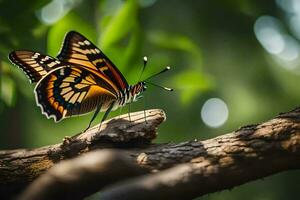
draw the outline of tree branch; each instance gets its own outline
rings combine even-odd
[[[122,151],[114,150],[94,150],[76,158],[64,161],[54,166],[46,173],[31,184],[19,198],[21,200],[36,200],[71,199],[75,200],[78,199],[82,199],[103,187],[116,181],[125,179],[129,177],[137,176],[147,172],[141,169],[136,164],[131,162]]]
[[[300,108],[290,112],[281,114],[277,117],[265,123],[258,125],[245,126],[234,132],[211,139],[203,141],[192,141],[170,146],[157,151],[163,152],[160,159],[156,159],[157,152],[153,153],[145,152],[143,164],[152,167],[152,162],[171,163],[170,159],[174,159],[173,162],[181,163],[182,159],[186,159],[185,163],[157,173],[132,179],[102,191],[101,196],[101,200],[123,200],[128,199],[132,200],[139,199],[147,200],[156,199],[190,199],[214,192],[226,189],[230,189],[236,186],[286,170],[300,169]]]
[[[150,174],[126,181],[129,176],[137,176],[133,173],[125,177],[126,170],[120,172],[116,175],[110,174],[110,180],[116,179],[116,181],[125,180],[125,182],[104,189],[101,194],[102,199],[151,199],[155,198],[170,199],[185,199],[192,198],[213,192],[234,187],[255,179],[261,178],[276,173],[287,170],[300,168],[300,109],[296,109],[290,112],[281,114],[277,117],[267,122],[257,125],[245,126],[234,132],[211,139],[203,141],[189,141],[176,144],[152,144],[139,146],[133,145],[123,145],[123,142],[107,141],[104,146],[117,146],[124,149],[119,149],[121,157],[133,164],[132,168],[139,168]],[[81,173],[76,173],[79,175],[78,182],[82,180],[87,184],[90,181],[92,185],[96,175],[103,178],[97,179],[99,183],[98,188],[89,189],[91,188],[80,187],[84,195],[90,194],[101,188],[112,184],[112,182],[105,180],[105,173],[110,170],[115,171],[111,167],[106,170],[95,171],[95,176],[88,176],[92,178],[88,181],[85,176],[80,176]],[[78,153],[80,153],[103,146],[96,143],[91,143],[93,148],[85,148]],[[116,160],[110,161],[111,165],[103,165],[106,166],[115,166],[119,163],[116,155]],[[42,190],[47,190],[48,184],[47,187],[40,187],[40,191],[34,192],[42,194]],[[160,122],[164,119],[163,114],[159,110]],[[77,142],[71,141],[69,147],[73,148]],[[25,194],[30,194],[31,185]],[[75,166],[72,159],[69,166]],[[36,180],[38,181],[48,174],[47,173]],[[57,169],[62,164],[57,164]],[[60,159],[65,159],[63,155]],[[49,155],[53,155],[52,151]],[[64,174],[68,174],[67,170]]]
[[[128,120],[128,114],[122,115],[106,121],[101,125],[101,133],[98,129],[99,125],[91,128],[85,132],[66,139],[61,143],[34,149],[27,149],[5,150],[0,151],[0,199],[8,197],[23,189],[29,183],[61,160],[65,160],[96,149],[111,148],[123,148],[123,149],[135,147],[143,148],[149,145],[156,136],[156,130],[159,124],[165,120],[165,115],[163,111],[158,109],[144,111],[131,113],[131,121]],[[144,114],[147,116],[147,121],[145,121]]]

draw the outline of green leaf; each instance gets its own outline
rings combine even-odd
[[[129,0],[124,3],[124,4],[119,10],[117,14],[111,19],[102,34],[100,39],[101,45],[104,50],[111,46],[122,39],[123,38],[129,33],[133,26],[136,22],[137,15],[138,5],[136,0]]]
[[[49,29],[47,48],[49,54],[53,56],[57,55],[61,47],[63,40],[63,39],[67,32],[74,30],[79,32],[89,39],[95,42],[96,34],[96,33],[92,26],[90,25],[78,15],[74,12],[70,12],[69,14],[64,17]]]
[[[141,56],[140,60],[136,57],[141,54],[140,53],[142,48],[142,37],[140,28],[137,23],[132,29],[132,32],[130,36],[129,41],[127,45],[126,49],[124,53],[124,58],[122,64],[122,66],[127,66],[126,70],[129,71],[133,69],[133,67],[128,67],[136,64],[138,60],[139,62],[138,63],[142,63],[142,58]]]
[[[176,90],[179,90],[180,94],[180,99],[183,104],[186,105],[192,101],[197,95],[205,91],[212,89],[214,86],[214,82],[211,77],[204,73],[201,68],[202,64],[202,55],[199,47],[189,38],[183,35],[173,34],[161,31],[153,31],[148,36],[149,40],[156,45],[161,47],[173,50],[179,50],[185,52],[188,57],[187,60],[187,66],[186,70],[177,74],[173,79],[173,84]]]
[[[172,81],[174,86],[175,86],[176,90],[179,90],[180,94],[180,98],[181,102],[185,105],[189,104],[195,97],[203,92],[210,90],[214,88],[214,83],[213,79],[209,76],[198,71],[193,70],[190,70],[180,73],[174,77]]]
[[[198,55],[200,52],[200,50],[193,40],[183,35],[174,34],[161,31],[154,31],[148,34],[148,39],[153,43],[159,46],[166,48],[172,49],[185,51]]]
[[[188,55],[190,56],[189,60],[192,62],[191,66],[203,67],[202,66],[202,54],[200,48],[196,45],[194,41],[193,41],[189,38],[183,35],[174,34],[161,31],[155,31],[150,33],[149,32],[148,37],[149,41],[156,45],[167,49],[184,51]]]
[[[7,106],[13,106],[15,104],[16,96],[16,89],[14,81],[8,76],[4,75],[3,75],[1,77],[1,91],[0,95],[2,100],[4,101]]]

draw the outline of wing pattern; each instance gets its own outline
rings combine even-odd
[[[98,104],[102,104],[102,109],[107,109],[107,108],[111,102],[116,100],[117,96],[113,91],[114,91],[111,85],[106,80],[91,73],[91,72],[84,68],[64,66],[52,71],[39,81],[35,88],[36,100],[38,104],[41,108],[43,113],[49,118],[53,117],[56,122],[66,117],[84,114],[94,110]]]
[[[35,52],[29,51],[14,51],[9,54],[9,59],[15,64],[21,68],[29,78],[32,83],[37,83],[34,90],[37,104],[41,109],[43,114],[57,122],[64,118],[76,115],[84,114],[94,110],[97,108],[96,112],[101,111],[115,110],[114,105],[119,106],[118,104],[115,104],[122,96],[129,87],[125,78],[113,63],[91,42],[83,36],[75,31],[71,31],[66,36],[61,50],[57,58],[58,59]]]
[[[49,56],[40,54],[40,53],[28,51],[14,51],[9,54],[9,59],[10,59],[12,63],[16,64],[18,67],[22,69],[29,79],[31,83],[33,83],[37,82],[51,70],[60,66],[62,66],[61,62],[58,60]]]
[[[123,90],[127,88],[128,84],[126,80],[122,74],[112,62],[106,57],[104,53],[97,48],[94,44],[82,35],[75,31],[71,31],[66,35],[61,51],[57,57],[61,60],[66,62],[100,71],[105,75],[113,82],[115,83],[119,90]]]

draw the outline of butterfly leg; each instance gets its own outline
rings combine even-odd
[[[102,106],[102,104],[98,104],[95,112],[92,118],[89,123],[87,128],[82,132],[84,132],[90,128],[91,124],[94,120],[98,114]]]
[[[128,107],[128,117],[130,122],[131,122],[131,118],[130,114],[131,110],[131,102],[130,100]]]
[[[116,102],[112,102],[109,107],[106,111],[102,119],[98,130],[100,131],[101,130],[101,126],[102,124],[106,119],[108,115],[111,111],[115,103]]]
[[[145,122],[147,125],[148,121],[147,123],[146,112],[146,95],[144,95],[144,100],[143,98],[144,106],[144,116]]]

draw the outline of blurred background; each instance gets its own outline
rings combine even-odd
[[[34,85],[31,85],[21,70],[11,64],[7,58],[8,52],[19,49],[33,50],[53,56],[57,55],[66,32],[73,30],[80,32],[96,44],[116,65],[131,84],[135,84],[142,67],[142,59],[146,54],[149,62],[143,77],[146,77],[170,65],[172,70],[155,78],[153,82],[165,86],[174,88],[174,92],[168,92],[150,86],[145,94],[146,108],[160,108],[166,111],[167,121],[160,127],[157,142],[178,142],[195,138],[202,139],[210,138],[236,129],[243,125],[257,123],[270,119],[280,112],[291,110],[300,104],[300,79],[300,0],[269,0],[265,1],[253,0],[234,1],[230,0],[209,0],[191,1],[171,0],[167,1],[159,0],[37,0],[25,1],[0,0],[0,134],[0,149],[37,147],[60,142],[65,135],[70,135],[80,132],[87,126],[92,114],[67,119],[57,123],[47,119],[36,105],[33,91]],[[300,195],[299,185],[300,179],[300,171],[291,171],[246,184],[233,190],[212,194],[203,198],[207,200],[229,199],[260,200],[294,199]],[[132,111],[142,110],[144,106],[143,100],[132,105]],[[119,111],[114,111],[110,116],[118,115]],[[95,121],[101,121],[102,114]],[[127,107],[121,112],[126,113]]]

